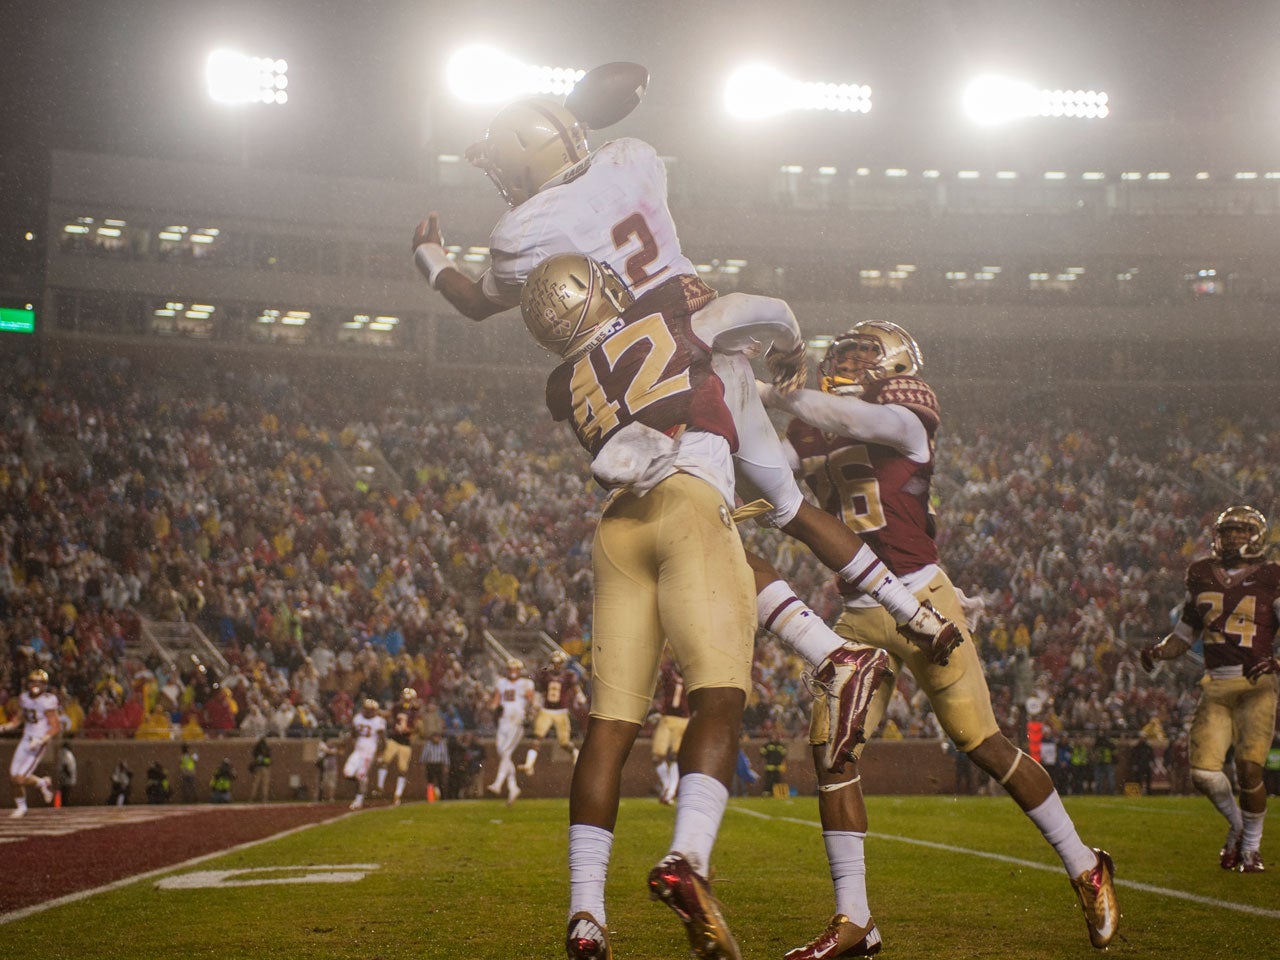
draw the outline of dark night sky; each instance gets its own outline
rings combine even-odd
[[[1273,2],[1208,3],[993,0],[756,3],[491,0],[480,5],[332,0],[185,3],[172,0],[67,0],[1,6],[5,56],[0,63],[0,152],[21,144],[172,157],[225,158],[242,119],[204,99],[201,71],[204,55],[219,44],[288,58],[292,100],[285,109],[260,110],[246,119],[261,161],[277,167],[414,180],[423,166],[429,127],[439,151],[456,152],[481,133],[491,108],[460,108],[438,91],[442,62],[463,41],[489,40],[537,63],[586,66],[614,59],[639,60],[654,74],[648,99],[624,131],[649,138],[665,152],[723,163],[732,155],[790,149],[799,159],[938,166],[1061,159],[1062,164],[1168,166],[1247,162],[1263,168],[1280,148],[1280,4]],[[719,105],[720,82],[732,66],[748,58],[765,58],[801,79],[866,81],[875,89],[876,109],[869,117],[795,116],[749,128],[730,124]],[[969,75],[992,67],[1048,86],[1096,86],[1110,92],[1114,117],[1096,124],[1062,122],[978,132],[957,117],[957,91]]]

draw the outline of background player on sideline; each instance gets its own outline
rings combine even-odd
[[[37,777],[35,772],[45,753],[49,742],[60,732],[61,726],[58,714],[58,696],[48,691],[48,674],[42,669],[35,669],[28,674],[24,688],[19,696],[20,715],[0,726],[0,732],[8,732],[23,726],[21,740],[14,752],[9,769],[15,806],[10,818],[24,817],[27,811],[26,786],[38,787],[46,804],[51,804],[55,798],[50,777]]]
[[[1199,636],[1203,641],[1205,676],[1191,725],[1190,754],[1192,783],[1228,821],[1228,831],[1219,858],[1221,868],[1259,874],[1265,870],[1260,849],[1267,803],[1262,771],[1275,733],[1279,661],[1275,655],[1275,638],[1280,617],[1280,564],[1264,560],[1268,525],[1265,516],[1252,506],[1240,505],[1223,510],[1214,522],[1213,556],[1192,562],[1186,573],[1186,593],[1177,625],[1164,639],[1141,650],[1143,667],[1153,670],[1156,662],[1182,656]],[[1233,745],[1240,792],[1238,804],[1223,768],[1226,756]]]
[[[372,765],[381,751],[386,729],[386,719],[380,714],[378,702],[370,698],[363,701],[361,712],[353,718],[352,726],[354,745],[342,771],[345,778],[357,780],[357,792],[350,806],[353,811],[362,808],[368,787],[368,776]]]

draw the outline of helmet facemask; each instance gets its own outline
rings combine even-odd
[[[858,395],[870,382],[900,376],[916,376],[923,365],[922,353],[914,338],[898,325],[888,321],[871,320],[860,322],[832,342],[819,366],[820,386],[823,391],[840,395]]]

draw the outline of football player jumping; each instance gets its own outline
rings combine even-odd
[[[671,846],[647,877],[650,894],[670,906],[683,922],[693,955],[708,960],[738,960],[740,953],[708,881],[711,853],[728,799],[751,672],[756,619],[752,576],[734,520],[733,420],[712,365],[712,352],[776,342],[790,349],[801,341],[794,316],[783,301],[733,294],[691,310],[685,284],[667,285],[639,302],[608,267],[580,254],[552,256],[534,269],[524,289],[521,314],[536,340],[562,360],[547,379],[546,402],[554,420],[567,421],[592,459],[592,474],[610,493],[597,525],[592,550],[594,585],[591,718],[572,779],[570,802],[570,900],[566,950],[570,960],[607,960],[610,956],[604,894],[618,810],[622,769],[649,710],[667,643],[685,681],[691,714],[678,757],[680,776]]]
[[[936,432],[940,424],[939,404],[931,387],[918,377],[924,360],[917,342],[894,323],[872,320],[859,323],[832,342],[819,366],[821,390],[803,389],[786,395],[763,383],[758,387],[766,403],[792,414],[784,445],[792,466],[804,478],[822,507],[859,532],[921,601],[927,599],[956,625],[966,623],[960,596],[940,566],[929,502]],[[980,660],[973,642],[961,644],[946,664],[932,662],[918,646],[905,642],[884,610],[841,583],[846,607],[834,630],[850,644],[864,644],[889,651],[895,669],[908,666],[948,736],[982,769],[1002,785],[1060,855],[1081,904],[1093,947],[1107,947],[1119,921],[1110,856],[1083,844],[1046,771],[999,732]],[[826,711],[815,710],[811,734],[820,787],[819,804],[838,911],[817,939],[786,954],[788,960],[866,956],[879,950],[880,938],[866,902],[863,839],[868,825],[856,765],[842,774],[828,771],[819,745],[828,742]],[[867,730],[877,729],[893,690],[886,684],[875,694],[866,718]]]
[[[393,807],[401,804],[411,760],[411,745],[413,737],[421,732],[417,692],[411,687],[404,687],[399,702],[391,712],[391,721],[386,732],[386,742],[381,755],[376,777],[377,789],[380,793],[384,788],[389,769],[394,766],[397,772],[393,798]]]
[[[20,713],[10,721],[0,726],[0,732],[9,732],[24,724],[21,740],[13,755],[9,770],[15,806],[10,816],[15,819],[25,816],[27,809],[26,789],[28,785],[37,787],[46,803],[53,803],[54,793],[49,777],[36,777],[35,771],[43,757],[49,742],[60,732],[59,705],[57,695],[48,691],[48,674],[42,669],[35,669],[28,674],[24,688],[19,696]]]
[[[1191,725],[1190,756],[1192,782],[1228,821],[1227,837],[1218,856],[1221,868],[1259,874],[1265,870],[1260,850],[1267,801],[1263,770],[1275,731],[1279,661],[1276,656],[1275,639],[1280,616],[1280,564],[1264,559],[1269,524],[1262,513],[1249,505],[1227,507],[1216,519],[1213,528],[1213,556],[1192,562],[1185,576],[1186,592],[1179,619],[1171,633],[1140,651],[1142,664],[1150,672],[1158,660],[1168,660],[1183,655],[1198,637],[1203,641],[1205,675]],[[1233,745],[1240,792],[1238,804],[1223,768],[1227,752]]]
[[[497,726],[495,745],[499,760],[495,781],[486,787],[489,792],[501,795],[504,781],[507,785],[507,806],[513,804],[522,791],[517,782],[515,765],[512,756],[522,737],[525,720],[534,698],[534,685],[532,680],[524,675],[524,663],[514,657],[506,661],[506,675],[498,679],[491,700],[491,709],[500,711]]]
[[[585,127],[567,108],[552,100],[528,99],[506,106],[492,119],[485,138],[467,150],[468,159],[491,178],[511,207],[497,222],[490,237],[491,266],[477,283],[456,268],[445,251],[437,213],[420,223],[413,239],[414,261],[432,287],[463,315],[478,321],[518,304],[527,277],[545,257],[580,252],[616,271],[640,303],[651,303],[650,313],[676,303],[689,314],[713,301],[717,294],[700,279],[691,261],[683,253],[667,203],[666,169],[655,148],[638,138],[619,138],[590,151]],[[773,507],[764,519],[800,540],[845,581],[887,608],[904,634],[941,664],[963,637],[956,627],[905,588],[851,529],[806,501],[788,465],[775,432],[755,392],[749,350],[714,351],[711,363],[732,419],[734,471],[743,501],[762,499]],[[824,681],[832,729],[831,762],[840,763],[862,736],[859,679],[883,677],[883,664],[868,660],[868,654],[847,649],[790,591],[757,600],[760,621],[790,625],[782,636]],[[805,345],[798,337],[769,349],[764,362],[782,387],[804,382]]]

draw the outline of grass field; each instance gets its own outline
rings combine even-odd
[[[358,882],[163,889],[154,877],[31,916],[0,928],[6,957],[92,958],[252,958],[397,960],[401,958],[561,958],[566,900],[566,801],[521,801],[513,808],[481,801],[374,809],[209,860],[179,872],[285,867],[270,877],[298,877],[307,865],[377,864]],[[1082,918],[1058,860],[1025,818],[1005,798],[869,797],[874,832],[867,842],[871,906],[885,940],[884,957],[1057,958],[1092,955]],[[1279,956],[1280,952],[1280,859],[1272,854],[1273,872],[1260,875],[1226,874],[1216,864],[1222,822],[1202,798],[1068,798],[1067,804],[1086,841],[1114,854],[1123,922],[1109,956],[1201,958]],[[775,958],[817,932],[833,908],[814,799],[770,800],[732,800],[717,848],[717,891],[746,958]],[[609,887],[609,917],[616,960],[688,956],[682,929],[667,909],[649,901],[642,881],[669,841],[672,812],[651,800],[624,800]],[[1280,847],[1280,816],[1271,813],[1264,852]]]

